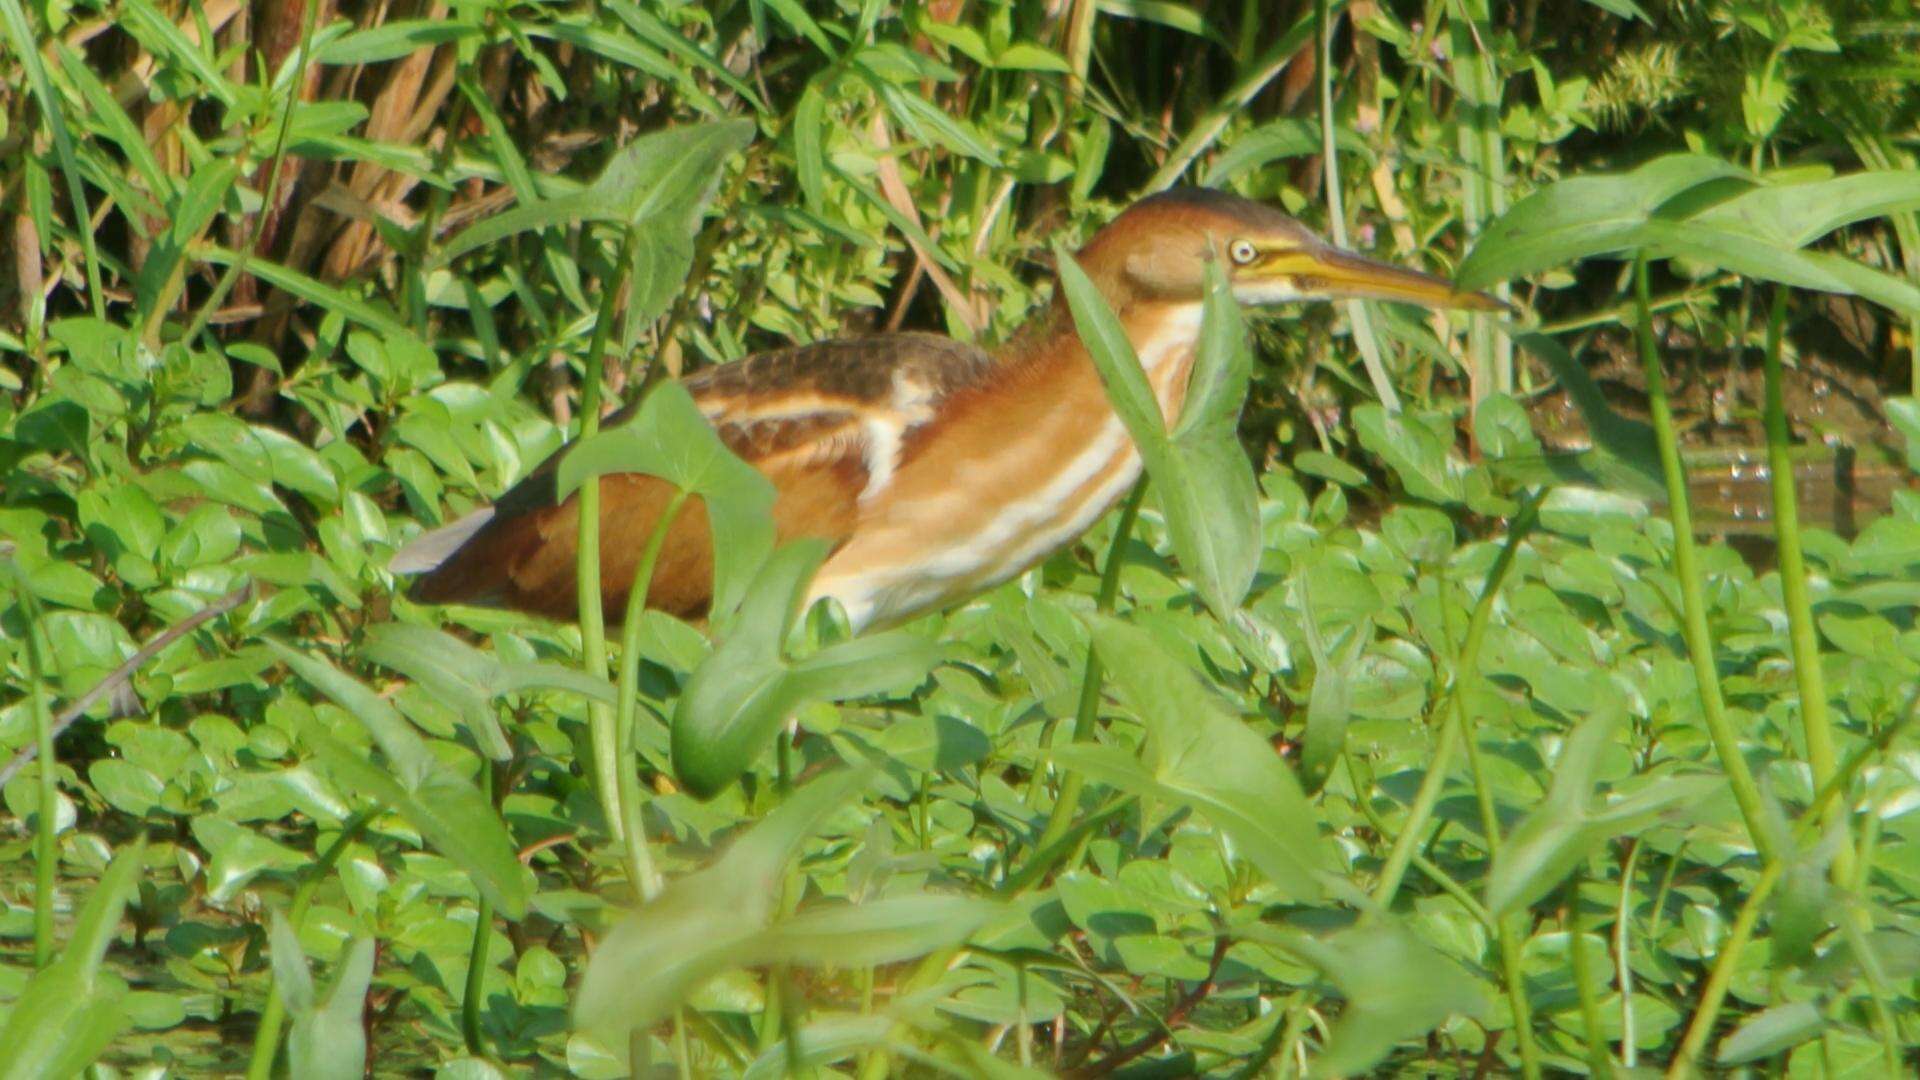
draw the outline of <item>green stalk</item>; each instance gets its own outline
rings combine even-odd
[[[638,678],[640,629],[646,608],[646,598],[668,533],[690,494],[677,488],[652,531],[637,567],[627,601],[622,630],[622,648],[618,680],[617,761],[620,773],[620,803],[626,830],[628,870],[637,894],[644,901],[655,898],[665,886],[651,857],[640,818],[642,796],[638,780],[637,731]]]
[[[298,932],[318,885],[328,877],[348,846],[357,840],[377,813],[378,808],[360,811],[347,821],[338,837],[323,853],[297,889],[288,917],[289,924]],[[267,1001],[262,1011],[246,1076],[248,1080],[270,1080],[279,1042],[280,1026],[285,1016],[285,1008],[277,983],[270,983]]]
[[[576,572],[578,617],[582,638],[583,668],[593,678],[604,678],[608,671],[600,580],[600,479],[588,478],[575,495],[578,517]],[[631,227],[627,228],[620,261],[607,282],[584,364],[578,440],[587,439],[598,432],[604,354],[618,298],[633,257],[635,240]],[[626,824],[621,809],[618,750],[620,741],[613,707],[591,700],[588,707],[590,745],[593,757],[591,775],[611,837],[623,842]]]
[[[1477,662],[1493,603],[1510,571],[1519,545],[1537,523],[1540,496],[1529,498],[1509,526],[1509,535],[1489,573],[1471,616],[1455,668],[1453,684],[1448,693],[1448,707],[1430,765],[1417,793],[1407,822],[1396,839],[1374,888],[1372,899],[1383,910],[1390,907],[1438,801],[1453,756],[1458,749],[1463,723],[1457,701],[1471,677],[1477,673]]]
[[[38,804],[34,843],[36,868],[33,922],[35,969],[44,969],[54,960],[53,922],[58,852],[57,840],[58,770],[53,744],[53,730],[44,681],[45,664],[40,644],[40,609],[18,566],[8,562],[16,594],[26,624],[25,649],[31,683],[30,704],[38,757]]]
[[[462,1003],[461,1025],[466,1047],[471,1055],[482,1058],[486,1056],[484,1037],[481,1025],[481,1000],[484,993],[484,975],[487,963],[493,912],[491,904],[484,894],[479,898]]]
[[[1329,229],[1335,245],[1349,247],[1335,136],[1332,79],[1331,31],[1327,0],[1315,0],[1315,18],[1319,49],[1318,80],[1323,169],[1329,212]],[[1390,413],[1401,412],[1401,404],[1385,366],[1369,308],[1364,300],[1353,299],[1342,302],[1350,322],[1355,343],[1362,356],[1363,366],[1382,405]]]
[[[1777,854],[1767,856],[1761,875],[1747,896],[1700,995],[1700,1002],[1686,1031],[1683,1041],[1666,1074],[1672,1080],[1692,1075],[1696,1061],[1716,1023],[1738,963],[1772,891],[1785,871],[1788,860]],[[1920,716],[1920,690],[1911,695],[1904,716],[1880,731],[1870,743],[1859,748],[1817,791],[1814,799],[1797,823],[1788,848],[1797,850],[1815,834],[1829,807],[1834,804],[1866,762],[1885,749]]]
[[[1632,1011],[1633,991],[1629,944],[1629,919],[1635,867],[1643,845],[1636,839],[1630,841],[1629,852],[1621,874],[1621,892],[1615,920],[1614,949],[1616,968],[1616,981],[1619,987],[1621,1016],[1620,1059],[1624,1068],[1631,1070],[1637,1066],[1634,1020]]]
[[[1524,913],[1515,911],[1495,918],[1503,981],[1509,999],[1524,1077],[1537,1080],[1541,1073],[1538,1047],[1532,1027],[1531,1007],[1525,991],[1524,974],[1520,965],[1521,944],[1517,921]],[[1484,836],[1484,844],[1489,864],[1497,861],[1500,845],[1500,828],[1491,788],[1479,753],[1477,733],[1462,700],[1464,695],[1457,686],[1451,701],[1457,727],[1466,750]]]
[[[1494,34],[1488,0],[1452,0],[1453,11],[1450,29],[1453,47],[1455,86],[1460,97],[1456,112],[1458,148],[1466,170],[1463,186],[1462,222],[1467,235],[1474,236],[1505,209],[1505,159],[1499,125],[1502,89],[1497,71],[1486,44]],[[1467,347],[1471,363],[1473,407],[1489,392],[1511,392],[1513,385],[1512,338],[1495,332],[1492,317],[1482,313],[1470,314]],[[1496,293],[1505,300],[1508,290],[1503,285]],[[1457,114],[1461,108],[1469,113],[1463,120]]]
[[[1707,622],[1705,594],[1697,556],[1689,503],[1686,471],[1680,455],[1660,357],[1653,338],[1646,257],[1643,252],[1635,259],[1634,278],[1638,315],[1636,333],[1645,373],[1649,408],[1653,420],[1667,493],[1674,546],[1674,570],[1682,593],[1684,637],[1695,674],[1703,712],[1717,754],[1727,775],[1752,843],[1763,857],[1773,856],[1772,843],[1762,825],[1760,794],[1727,715],[1715,664],[1714,645]]]
[[[1591,1076],[1607,1079],[1613,1075],[1613,1068],[1601,1030],[1599,1003],[1590,980],[1591,968],[1585,953],[1580,908],[1579,888],[1585,874],[1577,870],[1569,880],[1567,892],[1568,917],[1567,921],[1573,972],[1584,1028],[1587,1060]]]
[[[1123,504],[1103,568],[1097,599],[1097,610],[1103,614],[1111,613],[1116,602],[1122,551],[1136,522],[1148,482],[1144,476],[1134,487]],[[1070,829],[1084,788],[1084,776],[1069,769],[1063,779],[1059,795],[1041,835],[1033,844],[1034,859],[1040,858],[1054,848]],[[1093,739],[1104,674],[1097,652],[1090,643],[1071,739],[1077,743]],[[1030,866],[1017,874],[1016,878],[1027,881],[1037,880]],[[1040,774],[1036,769],[1035,783]]]
[[[1809,763],[1815,787],[1824,784],[1835,772],[1835,749],[1816,628],[1812,613],[1799,524],[1783,392],[1781,351],[1788,289],[1776,287],[1769,323],[1764,366],[1765,422],[1779,576],[1788,619],[1789,636]],[[1852,861],[1851,845],[1842,844],[1831,867],[1837,882],[1850,876]],[[1841,821],[1846,813],[1844,805],[1835,802],[1828,823]]]

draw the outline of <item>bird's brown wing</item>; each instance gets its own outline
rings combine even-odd
[[[886,486],[913,431],[933,418],[940,404],[956,392],[980,384],[993,364],[982,351],[933,335],[899,334],[810,345],[758,355],[700,372],[684,383],[727,447],[770,478],[776,490],[775,525],[780,540],[812,536],[840,546],[856,527],[861,502]],[[566,619],[576,617],[575,557],[578,524],[576,499],[557,500],[556,478],[563,448],[503,496],[457,548],[425,573],[411,593],[419,601],[491,604]],[[643,474],[608,474],[601,483],[601,562],[603,603],[610,622],[621,618],[639,556],[673,492],[667,483]],[[696,498],[688,502],[668,532],[648,595],[649,605],[686,618],[705,613],[712,585],[712,538],[704,505]],[[628,419],[631,407],[606,421],[609,427]]]

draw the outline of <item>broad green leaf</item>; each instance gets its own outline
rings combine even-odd
[[[825,114],[827,101],[821,78],[817,78],[808,83],[795,110],[792,130],[796,167],[806,207],[816,214],[821,212],[825,202]]]
[[[784,657],[784,645],[813,576],[827,552],[824,543],[808,540],[782,546],[767,560],[722,641],[688,680],[674,712],[670,741],[674,772],[691,793],[703,798],[712,797],[746,770],[796,711],[809,702],[863,696],[916,680],[939,658],[934,644],[904,631],[869,636],[826,648],[794,664]]]
[[[647,1027],[666,1015],[709,978],[727,968],[754,962],[756,944],[777,910],[784,868],[806,840],[870,782],[870,769],[835,773],[803,786],[733,843],[722,857],[706,869],[670,882],[662,893],[621,922],[595,949],[578,993],[575,1015],[576,1028],[612,1038],[608,1045],[623,1043],[626,1030]]]
[[[435,849],[465,870],[476,888],[505,916],[518,919],[526,910],[533,892],[530,873],[520,865],[512,837],[486,794],[469,781],[438,765],[416,784],[404,786],[385,771],[331,737],[310,729],[303,734],[339,784],[400,814]]]
[[[1140,765],[1155,794],[1190,806],[1232,839],[1237,849],[1286,895],[1305,902],[1325,895],[1334,863],[1318,831],[1318,817],[1293,774],[1266,741],[1220,706],[1217,697],[1146,632],[1111,617],[1097,616],[1089,619],[1095,645],[1120,697],[1150,733]],[[1139,789],[1137,781],[1121,784]]]
[[[1808,1000],[1771,1007],[1751,1016],[1721,1041],[1716,1056],[1719,1065],[1733,1065],[1772,1057],[1819,1036],[1829,1025],[1817,1004]]]
[[[134,307],[145,313],[168,301],[169,286],[180,267],[180,259],[186,258],[186,246],[197,240],[219,210],[240,171],[240,163],[228,157],[197,168],[167,209],[167,223],[134,279]]]
[[[1314,965],[1336,986],[1347,1001],[1324,1052],[1313,1063],[1313,1076],[1362,1076],[1400,1042],[1426,1034],[1454,1015],[1478,1016],[1487,1008],[1483,985],[1452,960],[1423,943],[1397,923],[1374,923],[1354,927],[1325,938],[1269,933],[1266,927],[1250,928],[1254,940],[1266,940]]]
[[[773,925],[754,948],[757,961],[844,968],[896,963],[966,939],[1001,912],[998,902],[963,896],[927,893],[889,896],[859,904],[835,904],[812,907]]]
[[[609,682],[551,662],[506,663],[441,631],[408,624],[386,623],[370,627],[362,654],[368,660],[407,675],[466,720],[479,748],[494,760],[507,761],[512,751],[495,715],[494,702],[503,695],[531,689],[550,689],[579,693],[591,699],[612,703],[615,695]]]
[[[1317,123],[1297,118],[1284,118],[1266,123],[1239,136],[1212,161],[1201,179],[1202,186],[1217,187],[1243,173],[1278,160],[1316,155],[1323,151],[1322,134]],[[1336,149],[1371,159],[1373,155],[1365,142],[1349,128],[1342,126],[1335,130]]]
[[[1627,251],[1642,244],[1641,229],[1662,207],[1678,197],[1709,182],[1748,179],[1749,173],[1725,161],[1702,155],[1681,154],[1659,158],[1628,173],[1576,177],[1552,183],[1519,201],[1485,228],[1454,276],[1461,290],[1475,290],[1596,255]]]
[[[1688,219],[1688,223],[1726,231],[1783,248],[1800,248],[1843,226],[1920,208],[1920,170],[1871,171],[1801,182],[1763,184],[1712,206]]]
[[[1171,436],[1153,390],[1121,323],[1096,286],[1063,247],[1056,246],[1060,281],[1079,335],[1102,378],[1110,400],[1143,459],[1148,476],[1154,480],[1176,555],[1215,615],[1226,620],[1238,606],[1252,583],[1260,552],[1256,487],[1251,467],[1233,432],[1245,397],[1251,362],[1239,313],[1216,259],[1209,263],[1203,320],[1189,397]]]
[[[1596,798],[1594,788],[1600,754],[1622,724],[1619,714],[1602,711],[1578,724],[1566,738],[1552,769],[1552,781],[1546,797],[1508,837],[1497,854],[1486,887],[1486,906],[1496,916],[1527,907],[1552,892],[1599,846],[1609,840],[1633,834],[1659,813],[1707,796],[1721,785],[1710,775],[1663,776],[1609,801]]]
[[[1450,419],[1442,414],[1391,413],[1378,404],[1369,402],[1354,409],[1353,423],[1363,446],[1386,462],[1409,496],[1446,506],[1462,503],[1466,496],[1466,467],[1453,453],[1453,434]]]
[[[573,445],[562,459],[556,477],[556,497],[563,500],[590,478],[609,474],[640,473],[657,477],[703,500],[714,542],[713,612],[727,614],[739,605],[748,583],[773,549],[774,535],[771,513],[776,493],[765,476],[730,452],[680,383],[664,380],[646,394],[629,420]]]
[[[144,842],[136,842],[120,850],[80,908],[66,946],[51,965],[27,979],[0,1029],[0,1080],[38,1080],[45,1077],[68,1077],[82,1074],[130,1022],[119,1002],[126,987],[118,978],[101,978],[102,960],[118,933],[122,912],[142,879],[146,852]]]
[[[275,986],[279,989],[282,1001],[291,1015],[298,1016],[313,1010],[315,997],[310,967],[296,931],[277,907],[272,913],[269,925],[269,959]]]
[[[323,660],[269,639],[267,646],[301,678],[345,709],[366,727],[407,790],[415,790],[440,767],[423,740],[389,703],[364,685]]]
[[[441,265],[464,254],[520,232],[590,221],[607,221],[639,228],[643,247],[684,248],[690,261],[692,230],[726,159],[746,145],[755,130],[752,122],[744,120],[673,128],[640,137],[613,156],[597,180],[577,193],[520,205],[488,218],[457,234],[434,254],[432,265]]]
[[[366,1025],[363,1021],[366,994],[373,972],[377,941],[371,937],[355,937],[344,948],[333,979],[324,997],[305,1011],[291,1011],[287,1048],[290,1080],[356,1080],[367,1073]]]
[[[1920,207],[1920,179],[1910,172],[1875,172],[1820,180],[1769,184],[1724,161],[1699,155],[1670,155],[1625,174],[1573,178],[1551,184],[1518,203],[1485,230],[1456,275],[1461,288],[1473,289],[1591,257],[1642,250],[1657,258],[1680,257],[1744,275],[1798,287],[1862,297],[1904,313],[1920,315],[1920,285],[1831,253],[1801,250],[1806,244],[1843,224]],[[1726,195],[1729,184],[1747,188]]]

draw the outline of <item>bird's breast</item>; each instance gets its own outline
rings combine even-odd
[[[1140,456],[1077,340],[1068,341],[1062,354],[956,404],[929,423],[889,477],[887,485],[866,499],[854,536],[821,568],[809,600],[831,595],[841,602],[856,628],[894,622],[985,589],[1013,577],[1074,540],[1116,504],[1141,474]],[[1184,397],[1198,329],[1198,308],[1162,313],[1132,336],[1165,416],[1176,417]]]

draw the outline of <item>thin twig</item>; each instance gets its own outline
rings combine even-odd
[[[73,702],[56,717],[52,726],[52,736],[56,739],[101,699],[129,681],[135,672],[167,647],[205,623],[236,608],[250,596],[252,587],[250,582],[230,592],[211,604],[157,635],[125,662]],[[18,752],[0,771],[0,787],[4,787],[36,754],[37,746],[30,744]]]
[[[1211,994],[1218,973],[1232,941],[1225,933],[1216,937],[1207,977],[1183,995],[1167,1014],[1159,1028],[1098,1061],[1062,1074],[1075,1080],[1087,1080],[1108,1075],[1155,1048],[1172,1036],[1175,1027],[1184,1021],[1188,1014]]]

